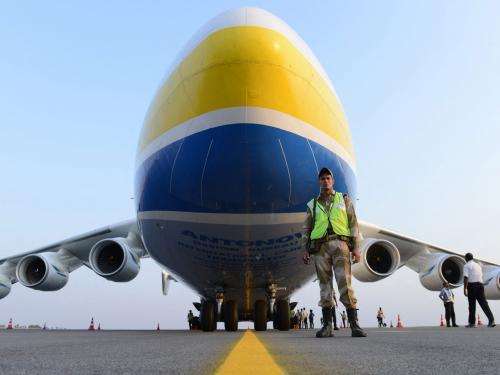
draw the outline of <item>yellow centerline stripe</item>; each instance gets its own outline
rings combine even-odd
[[[257,337],[253,331],[247,330],[238,342],[225,360],[215,373],[216,375],[237,374],[249,374],[253,375],[258,374],[285,374],[287,373],[278,366],[266,348]]]

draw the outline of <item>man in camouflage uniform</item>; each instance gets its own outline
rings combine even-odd
[[[359,233],[357,221],[352,201],[346,194],[335,192],[333,188],[334,182],[333,173],[327,168],[323,168],[319,174],[320,196],[312,200],[308,203],[306,218],[304,224],[304,263],[308,264],[312,253],[320,286],[320,300],[319,304],[322,308],[323,320],[323,327],[316,334],[317,338],[332,337],[333,277],[334,271],[340,295],[340,300],[346,308],[352,332],[352,337],[365,337],[366,333],[360,328],[357,317],[357,301],[351,283],[351,253],[354,264],[360,260],[359,243]]]

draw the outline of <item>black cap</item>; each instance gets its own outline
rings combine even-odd
[[[329,168],[323,167],[320,171],[318,175],[318,179],[319,178],[323,175],[326,174],[328,174],[333,177],[333,173],[332,172]]]

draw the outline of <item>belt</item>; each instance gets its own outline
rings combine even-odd
[[[335,234],[329,234],[322,238],[323,241],[342,240],[340,241],[348,242],[350,241],[350,237],[337,235]]]

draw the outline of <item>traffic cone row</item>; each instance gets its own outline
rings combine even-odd
[[[7,328],[8,329],[13,329],[13,327],[12,318],[10,318]]]
[[[443,318],[443,317],[442,313],[441,316],[440,327],[445,327],[445,322]]]
[[[95,329],[94,324],[94,320],[92,316],[91,320],[90,325],[88,329],[90,331],[94,331]]]
[[[482,326],[483,324],[481,321],[480,316],[478,313],[477,324],[477,326]]]
[[[160,331],[160,326],[158,322],[156,330],[159,331]]]

